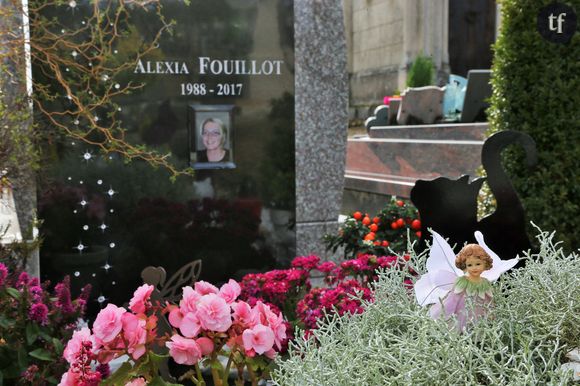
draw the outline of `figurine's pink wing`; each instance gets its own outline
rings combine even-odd
[[[422,306],[438,302],[440,298],[445,297],[452,287],[457,277],[456,273],[445,270],[437,270],[437,271],[424,274],[415,284],[414,287],[415,295],[418,303]]]
[[[487,279],[492,282],[498,279],[501,274],[507,271],[512,268],[517,264],[519,260],[517,257],[513,259],[507,260],[501,260],[497,254],[493,251],[485,244],[483,234],[479,231],[475,231],[475,237],[478,243],[489,255],[493,259],[493,264],[492,268],[482,273],[481,276]]]
[[[431,246],[430,253],[426,263],[427,273],[422,276],[415,284],[414,288],[417,301],[421,305],[425,305],[437,302],[450,291],[457,277],[464,274],[462,271],[455,267],[455,256],[451,248],[444,238],[435,231],[431,230],[433,237],[433,242]]]

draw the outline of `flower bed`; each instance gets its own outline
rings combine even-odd
[[[91,287],[86,285],[78,298],[71,300],[69,276],[55,286],[54,291],[49,291],[49,283],[40,284],[37,278],[31,278],[26,272],[10,271],[4,264],[0,263],[0,374],[5,384],[28,385],[36,385],[55,384],[66,369],[66,363],[62,358],[63,348],[77,326],[77,320],[83,316]]]
[[[298,327],[306,330],[315,329],[319,320],[335,313],[339,315],[362,313],[361,300],[357,297],[362,294],[362,299],[370,302],[373,298],[372,284],[378,277],[378,271],[387,268],[406,270],[406,259],[395,256],[378,256],[362,254],[357,258],[344,261],[338,264],[331,261],[321,262],[317,256],[296,257],[292,262],[292,268],[285,270],[276,270],[263,273],[246,275],[242,280],[242,298],[246,299],[250,304],[260,301],[267,303],[273,308],[282,310],[287,319],[293,327]],[[310,276],[317,276],[324,283],[323,287],[312,287]],[[408,287],[412,284],[410,277],[414,273],[407,270],[409,276],[403,284]]]

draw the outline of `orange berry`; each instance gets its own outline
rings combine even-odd
[[[353,213],[353,218],[357,220],[360,220],[362,217],[362,213],[358,211]]]
[[[375,232],[378,230],[378,225],[376,224],[371,224],[369,227],[370,231]]]
[[[398,229],[398,225],[397,222],[392,222],[391,224],[391,228],[394,230]]]
[[[379,224],[380,220],[378,217],[374,217],[372,220],[374,224]]]
[[[381,242],[379,241],[374,241],[373,245],[376,246],[380,246],[381,244]]]
[[[384,247],[388,247],[389,246],[389,242],[385,240],[385,241],[382,242],[382,246]]]
[[[369,241],[369,240],[372,241],[374,240],[376,235],[375,234],[374,232],[371,232],[367,234],[364,238],[364,240]]]
[[[417,231],[416,233],[417,237],[421,238],[421,234],[422,235],[421,231]]]
[[[400,218],[396,220],[398,227],[402,227],[401,228],[405,226],[405,223],[403,219],[401,218]]]
[[[397,206],[402,207],[406,204],[403,203],[405,202],[401,200],[397,200],[396,203]]]
[[[416,219],[412,221],[411,226],[412,229],[417,231],[421,229],[421,224],[420,220]]]
[[[364,217],[362,221],[363,225],[369,225],[371,223],[371,219],[368,217]]]

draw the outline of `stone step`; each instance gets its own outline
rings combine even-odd
[[[395,195],[408,198],[416,180],[421,179],[429,180],[441,176],[457,178],[465,174],[474,175],[481,162],[481,150],[487,124],[456,124],[380,127],[371,129],[371,136],[362,136],[350,138],[347,145],[347,155],[345,175],[345,190],[373,193],[383,195]]]

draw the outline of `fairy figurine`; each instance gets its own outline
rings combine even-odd
[[[458,331],[464,331],[467,323],[475,321],[485,316],[489,305],[492,301],[491,283],[496,280],[503,273],[515,266],[518,262],[518,258],[502,261],[485,243],[480,231],[475,232],[475,237],[478,243],[466,245],[456,257],[446,240],[436,232],[432,231],[433,241],[426,264],[427,272],[416,283],[414,288],[417,301],[423,306],[431,304],[430,314],[434,319],[456,317]],[[466,302],[472,302],[473,307],[466,307]]]

